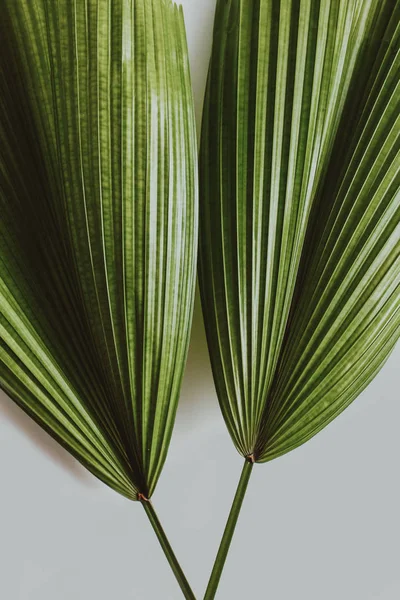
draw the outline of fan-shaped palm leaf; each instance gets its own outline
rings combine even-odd
[[[400,7],[394,1],[318,0],[275,1],[271,0],[220,0],[217,5],[212,55],[205,103],[201,152],[201,194],[200,279],[204,318],[217,393],[225,421],[237,449],[250,461],[244,468],[242,484],[247,482],[252,463],[268,461],[297,447],[323,428],[361,392],[385,361],[400,333],[399,199],[399,64]],[[207,596],[212,599],[246,485],[237,497]]]
[[[2,2],[0,80],[0,266],[0,383],[7,393],[31,416],[100,479],[131,500],[151,497],[165,460],[173,425],[189,338],[194,292],[197,232],[196,138],[185,33],[181,10],[168,0],[6,0]]]

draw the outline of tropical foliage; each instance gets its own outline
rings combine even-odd
[[[198,190],[196,137],[185,32],[181,8],[166,0],[2,0],[0,34],[0,385],[12,399],[96,476],[129,499],[141,501],[186,598],[195,599],[150,502],[167,455],[187,353],[193,307],[196,264]],[[205,598],[214,599],[254,463],[270,461],[306,442],[348,406],[380,370],[400,335],[400,4],[392,0],[217,0],[212,53],[204,109],[200,158],[200,287],[207,339],[218,398],[228,430],[245,463]]]
[[[396,342],[400,332],[399,193],[400,96],[399,91],[399,5],[391,1],[380,2],[337,0],[287,2],[235,0],[218,2],[203,125],[201,152],[201,192],[200,279],[205,323],[214,376],[222,412],[235,445],[242,454],[264,463],[302,444],[338,415],[363,389],[380,368]]]
[[[3,0],[1,41],[0,198],[2,216],[0,226],[0,382],[10,396],[90,470],[115,489],[134,501],[138,494],[151,497],[165,459],[172,431],[189,338],[195,282],[197,231],[197,168],[195,127],[184,24],[181,10],[167,0],[146,0]]]
[[[215,383],[223,416],[236,448],[246,460],[204,600],[214,599],[254,462],[266,462],[292,450],[317,433],[349,405],[381,368],[400,335],[400,52],[400,5],[394,1],[354,0],[218,0],[216,10],[213,45],[204,110],[200,163],[200,284],[205,324]]]

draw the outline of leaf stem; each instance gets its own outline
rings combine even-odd
[[[147,515],[162,548],[183,593],[186,600],[197,600],[192,590],[174,553],[151,502],[143,498],[139,499]]]
[[[213,600],[215,596],[219,583],[226,560],[231,543],[245,495],[252,470],[253,464],[252,460],[246,459],[240,478],[238,486],[232,506],[213,568],[205,595],[203,600]]]

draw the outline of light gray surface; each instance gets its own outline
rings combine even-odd
[[[399,482],[400,424],[399,379],[400,351],[399,345],[379,375],[355,403],[319,435],[297,450],[271,463],[256,465],[217,598],[221,600],[247,600],[254,597],[264,600],[398,600],[400,596],[400,486]],[[2,394],[0,400],[0,600],[181,600],[180,592],[140,506],[130,503],[96,480],[15,406]],[[233,448],[218,409],[206,349],[198,302],[192,340],[175,432],[168,460],[153,501],[198,597],[202,597],[243,462]],[[197,115],[199,120],[211,41],[214,0],[183,0],[191,55]]]

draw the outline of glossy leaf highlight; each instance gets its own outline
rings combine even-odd
[[[357,396],[379,370],[400,334],[399,196],[399,6],[392,1],[320,0],[220,0],[217,4],[212,54],[204,110],[201,150],[200,285],[209,350],[219,401],[229,431],[239,452],[262,463],[295,448],[323,428]]]
[[[197,177],[196,138],[185,32],[182,10],[168,0],[4,0],[2,8],[0,75],[0,199],[2,216],[0,226],[0,384],[11,397],[92,472],[128,498],[137,499],[138,492],[150,498],[161,471],[170,441],[188,345],[194,296],[197,234]]]

